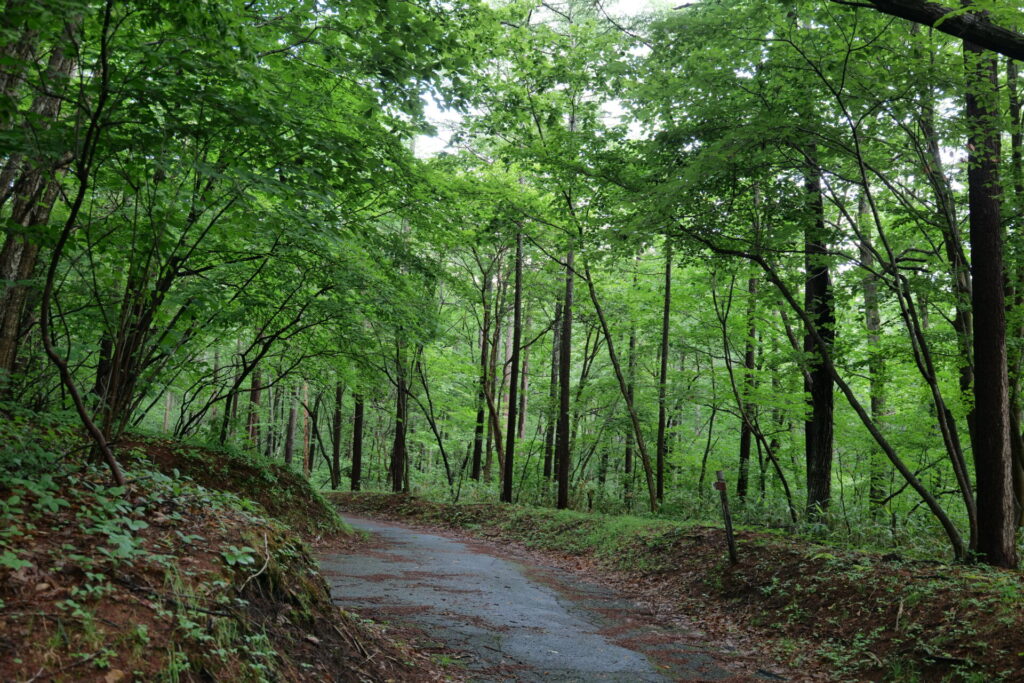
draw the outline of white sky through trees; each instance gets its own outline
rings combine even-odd
[[[421,158],[428,158],[446,150],[452,133],[461,119],[458,112],[441,108],[433,98],[426,97],[426,116],[428,121],[436,127],[438,133],[434,136],[420,135],[415,140],[415,155]],[[600,5],[613,18],[634,16],[658,8],[670,7],[671,3],[666,0],[603,0]],[[614,116],[620,112],[609,112]]]

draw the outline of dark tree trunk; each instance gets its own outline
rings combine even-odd
[[[515,270],[511,351],[511,363],[509,384],[507,430],[506,443],[504,454],[501,501],[509,503],[513,502],[514,456],[517,422],[520,352],[522,325],[522,274],[523,268],[522,233],[521,228],[517,230],[516,239]]]
[[[340,461],[342,433],[342,411],[345,386],[339,381],[336,386],[332,428],[331,488],[336,491],[340,486],[341,473],[340,468]]]
[[[997,125],[997,65],[994,55],[985,53],[980,46],[964,41],[967,80],[966,113],[968,125],[968,174],[973,286],[975,381],[974,387],[976,431],[975,461],[979,531],[977,551],[986,563],[1004,567],[1016,567],[1018,562],[1014,536],[1016,519],[1012,491],[1008,376],[1005,337],[1005,293],[999,195],[1000,134]]]
[[[362,454],[364,419],[364,399],[362,395],[354,393],[353,433],[351,470],[350,475],[350,486],[352,491],[359,491],[361,487],[362,463]]]
[[[407,435],[408,402],[405,372],[401,349],[396,355],[396,392],[394,436],[389,471],[392,491],[397,493],[408,492],[405,476],[408,456],[406,439]]]
[[[666,398],[669,342],[669,330],[671,303],[671,286],[672,252],[671,242],[666,240],[665,251],[665,264],[662,321],[661,334],[659,383],[658,394],[658,425],[656,451],[656,496],[658,501],[662,501],[664,497],[664,478],[666,447],[666,423],[667,413]],[[632,406],[632,382],[628,382],[627,387],[627,400]]]
[[[635,397],[636,351],[637,338],[635,324],[631,325],[628,344],[627,377],[627,400],[632,403]],[[634,439],[632,427],[627,427],[625,439],[624,465],[625,483],[624,489],[627,496],[631,494],[633,468],[633,457]]]
[[[294,442],[297,412],[296,405],[298,401],[298,389],[296,389],[293,394],[289,396],[289,408],[284,447],[284,459],[286,466],[292,463],[294,455]]]
[[[744,501],[748,492],[751,451],[755,416],[752,404],[754,385],[754,372],[756,368],[756,353],[755,340],[756,336],[755,303],[758,284],[758,278],[750,277],[747,285],[748,297],[746,314],[747,336],[745,343],[743,368],[742,401],[740,408],[742,413],[739,449],[739,469],[736,488],[738,498]]]
[[[485,420],[487,379],[489,352],[489,336],[491,316],[490,295],[492,288],[491,275],[489,271],[485,271],[482,275],[484,280],[482,290],[483,318],[481,328],[480,372],[476,419],[470,477],[474,480],[480,480],[483,460]]]
[[[545,480],[550,480],[553,475],[553,460],[556,425],[558,421],[559,375],[559,355],[561,335],[561,319],[562,311],[561,300],[555,302],[554,319],[552,325],[553,334],[552,343],[548,407],[546,413],[547,423],[545,433],[543,475]]]
[[[812,154],[809,159],[805,179],[808,213],[805,234],[805,263],[806,267],[805,310],[817,334],[808,331],[804,339],[804,351],[808,354],[809,366],[805,379],[805,388],[810,406],[810,415],[805,424],[805,443],[807,490],[807,513],[812,518],[827,508],[830,502],[833,447],[833,418],[834,402],[832,377],[823,360],[815,339],[820,338],[829,350],[834,340],[834,318],[831,279],[827,261],[827,238],[821,189],[821,172]]]
[[[570,449],[571,353],[574,283],[574,253],[571,248],[566,256],[565,287],[563,300],[561,333],[559,353],[559,399],[556,437],[555,460],[557,464],[557,494],[556,507],[561,510],[569,507],[569,480],[571,456]]]

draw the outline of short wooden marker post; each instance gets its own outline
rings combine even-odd
[[[738,563],[737,550],[732,525],[731,514],[729,508],[726,483],[724,477],[723,471],[716,471],[717,480],[713,486],[719,491],[728,544],[729,557],[732,564]]]

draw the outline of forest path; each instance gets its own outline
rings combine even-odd
[[[521,563],[496,546],[427,533],[397,524],[345,515],[347,522],[374,535],[374,546],[340,554],[321,554],[320,561],[335,600],[348,610],[403,628],[417,646],[457,652],[472,681],[617,681],[628,682],[682,680],[703,681],[752,680],[750,674],[741,674],[728,664],[728,654],[715,650],[684,630],[651,623],[639,607],[606,588],[581,581],[577,576],[556,569]]]

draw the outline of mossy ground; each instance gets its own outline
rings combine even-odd
[[[831,680],[956,681],[1024,680],[1024,580],[1021,573],[990,568],[905,560],[900,557],[825,546],[772,533],[745,530],[738,533],[739,563],[732,567],[726,559],[724,530],[715,527],[661,520],[492,504],[453,505],[388,494],[329,494],[330,499],[344,510],[465,531],[583,560],[617,575],[645,599],[681,613],[706,617],[703,626],[713,636],[732,636],[726,631],[738,625],[797,671],[824,672]],[[716,624],[713,614],[727,616]]]

